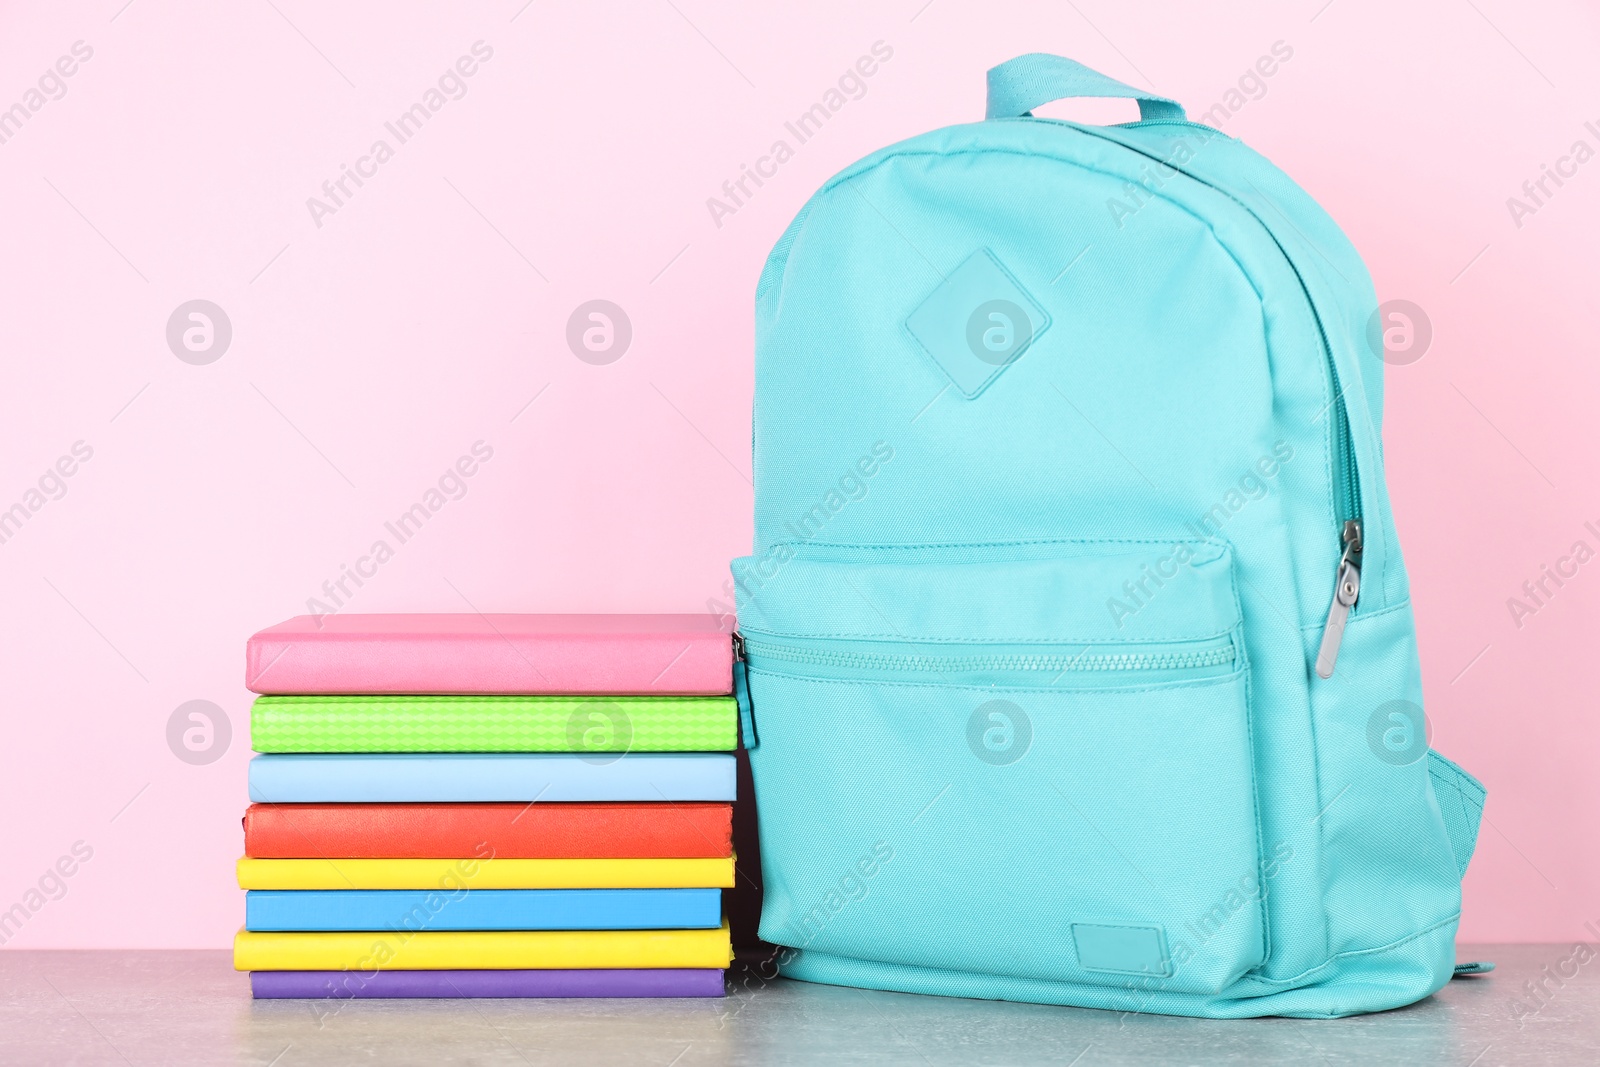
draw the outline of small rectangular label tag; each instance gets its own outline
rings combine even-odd
[[[1071,926],[1079,962],[1084,969],[1124,974],[1168,977],[1172,973],[1161,926],[1077,924]]]

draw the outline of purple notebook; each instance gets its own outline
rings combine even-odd
[[[386,970],[371,975],[345,971],[251,971],[252,994],[256,999],[447,998],[560,998],[723,997],[725,972],[720,969],[625,969],[475,970]]]

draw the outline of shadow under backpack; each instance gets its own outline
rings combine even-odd
[[[756,290],[755,552],[733,563],[738,615],[736,688],[755,784],[765,896],[760,930],[787,977],[837,985],[1207,1017],[1328,1017],[1393,1008],[1428,996],[1452,977],[1461,879],[1473,849],[1485,792],[1471,776],[1429,749],[1408,584],[1385,487],[1380,436],[1383,367],[1372,284],[1359,256],[1330,218],[1279,170],[1236,140],[1185,119],[1182,107],[1051,55],[1027,55],[990,71],[987,121],[935,131],[875,153],[840,173],[811,198],[772,250]],[[1031,116],[1044,102],[1078,96],[1137,98],[1141,121],[1102,128]]]

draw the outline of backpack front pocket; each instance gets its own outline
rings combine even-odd
[[[1287,858],[1259,847],[1245,656],[1229,551],[1220,544],[1117,542],[877,549],[809,546],[786,556],[736,562],[765,885],[761,937],[803,952],[968,973],[1199,993],[1216,992],[1264,959],[1265,900],[1271,877]]]

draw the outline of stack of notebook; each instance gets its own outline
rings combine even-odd
[[[235,941],[235,967],[250,972],[255,997],[400,997],[721,996],[731,951],[720,891],[735,884],[731,826],[738,724],[729,639],[711,616],[395,615],[299,617],[254,635],[247,650],[247,685],[259,695],[251,714],[252,758],[239,885],[247,891],[246,922]]]

